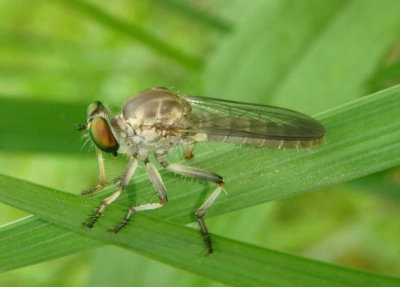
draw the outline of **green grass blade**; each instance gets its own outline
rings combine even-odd
[[[390,170],[386,171],[380,172],[354,180],[346,183],[356,188],[361,188],[364,190],[372,192],[370,193],[375,193],[379,192],[380,194],[385,196],[391,200],[400,202],[400,198],[399,185],[396,180],[392,174],[395,170]]]
[[[220,214],[281,197],[288,196],[313,188],[337,183],[353,179],[398,165],[400,158],[400,116],[398,103],[400,99],[400,86],[398,86],[361,99],[320,116],[328,130],[327,141],[324,145],[314,150],[284,151],[266,149],[233,147],[229,145],[208,149],[208,144],[199,147],[196,152],[196,156],[190,164],[218,172],[225,175],[228,196],[221,196],[210,210],[208,216]],[[206,192],[212,188],[200,182],[195,182],[183,184],[181,180],[161,170],[162,176],[166,184],[170,200],[168,206],[158,210],[152,211],[152,215],[178,223],[188,223],[193,221],[193,213],[205,198]],[[116,204],[128,205],[140,198],[148,198],[148,195],[154,193],[146,175],[142,173],[137,175]],[[109,195],[116,187],[112,186],[94,195],[101,198]],[[237,175],[239,171],[242,176],[247,181],[242,181]],[[186,185],[190,185],[190,190],[186,190]]]
[[[171,0],[151,0],[157,5],[161,5],[182,15],[186,16],[189,20],[194,21],[224,33],[229,32],[231,27],[221,19],[214,17],[194,8],[187,3],[181,1]]]
[[[83,143],[77,130],[78,123],[85,123],[85,118],[84,113],[86,104],[54,102],[41,100],[2,98],[0,101],[0,132],[2,139],[0,142],[0,149],[14,151],[26,151],[64,153],[79,153],[82,147]]]
[[[397,12],[400,8],[400,1],[388,0],[378,2],[357,0],[353,1],[287,1],[259,1],[251,8],[251,12],[238,23],[235,30],[218,48],[207,64],[203,79],[205,95],[215,97],[222,95],[229,95],[230,99],[241,100],[248,95],[257,95],[259,103],[265,103],[267,97],[274,104],[291,107],[306,112],[320,112],[369,93],[364,87],[388,50],[398,38],[400,27],[400,19]],[[312,106],[307,99],[312,100]]]
[[[104,244],[96,240],[50,223],[35,216],[30,216],[0,227],[0,272],[6,271],[36,263],[41,262],[71,254],[87,249],[94,248]]]
[[[141,214],[137,214],[131,228],[127,228],[117,235],[106,231],[106,226],[110,226],[124,214],[124,209],[117,205],[110,205],[107,211],[107,217],[102,218],[97,227],[92,229],[85,228],[81,223],[87,219],[87,211],[95,208],[101,201],[74,195],[43,187],[6,176],[0,176],[0,193],[1,201],[33,213],[48,221],[92,238],[129,249],[177,267],[235,286],[292,286],[294,280],[300,282],[306,286],[363,286],[370,284],[377,286],[395,286],[400,284],[400,279],[390,277],[331,265],[278,252],[260,248],[217,236],[213,236],[216,253],[207,257],[201,255],[205,248],[197,230],[170,223]]]
[[[193,56],[187,54],[174,47],[141,28],[131,24],[129,24],[122,20],[115,17],[98,7],[86,1],[74,0],[57,0],[69,6],[78,10],[108,28],[115,30],[115,31],[126,35],[140,41],[158,53],[168,57],[189,68],[197,70],[202,66],[202,60]]]

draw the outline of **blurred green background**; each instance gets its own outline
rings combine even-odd
[[[97,183],[97,159],[89,146],[82,147],[84,142],[76,129],[77,123],[84,122],[86,104],[98,99],[106,103],[117,112],[127,98],[144,89],[156,86],[169,87],[181,93],[284,106],[312,114],[316,114],[400,82],[400,1],[244,1],[199,1],[161,0],[104,2],[99,0],[11,1],[0,0],[0,166],[0,173],[17,177],[76,194]],[[396,276],[400,276],[400,222],[396,220],[400,211],[399,201],[400,173],[397,168],[348,183],[248,208],[208,220],[209,229],[218,234],[258,245],[307,257]],[[0,274],[0,286],[109,286],[117,283],[122,286],[222,286],[210,280],[178,270],[115,247],[105,247]],[[0,203],[0,224],[5,224],[27,214]],[[126,162],[106,157],[107,179],[119,176]]]

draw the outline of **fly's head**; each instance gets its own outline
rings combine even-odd
[[[87,121],[86,125],[80,124],[78,130],[85,130],[89,131],[89,134],[96,147],[105,152],[112,153],[115,157],[119,148],[119,144],[114,134],[113,128],[109,121],[110,116],[108,111],[104,105],[100,101],[95,101],[88,106],[87,111]]]

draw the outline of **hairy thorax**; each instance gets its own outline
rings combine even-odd
[[[139,158],[147,158],[150,153],[164,154],[181,143],[188,144],[194,141],[185,137],[177,131],[176,126],[184,126],[185,117],[191,110],[188,103],[174,94],[163,91],[163,93],[151,93],[147,90],[128,100],[124,106],[121,114],[112,119],[111,123],[113,127],[120,144],[120,148],[119,152],[131,154],[137,154]]]

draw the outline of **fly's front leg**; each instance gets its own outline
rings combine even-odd
[[[95,223],[97,220],[103,213],[106,207],[119,197],[119,196],[129,182],[133,175],[137,167],[137,161],[135,157],[132,157],[129,162],[125,172],[119,185],[119,189],[110,196],[104,199],[102,203],[88,222],[87,222],[83,224],[89,227],[92,228]]]
[[[218,186],[200,207],[197,209],[196,214],[197,220],[199,224],[202,235],[208,251],[204,254],[207,255],[213,253],[213,249],[211,240],[206,226],[203,218],[206,213],[208,209],[216,199],[222,190],[224,185],[224,181],[222,177],[214,173],[210,172],[200,169],[192,167],[185,166],[177,164],[169,164],[166,160],[166,155],[156,155],[157,160],[168,170],[177,174],[203,180],[211,181],[217,184]]]
[[[157,169],[147,159],[145,162],[146,168],[149,178],[157,192],[159,197],[159,203],[149,203],[137,205],[130,208],[127,213],[123,219],[120,223],[110,230],[117,233],[118,231],[128,223],[131,217],[135,212],[147,210],[156,209],[161,207],[165,205],[167,201],[167,196],[165,187],[161,177]]]
[[[97,155],[99,170],[99,175],[100,183],[94,187],[88,190],[83,191],[82,190],[81,195],[85,195],[92,194],[102,189],[103,189],[106,184],[105,173],[103,156],[102,155],[102,151],[99,149],[97,149]]]

